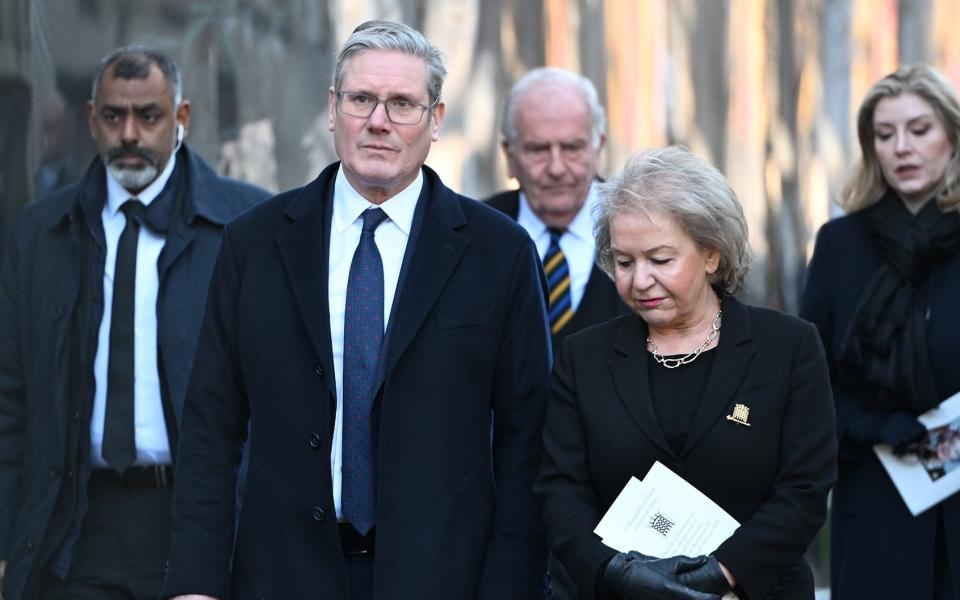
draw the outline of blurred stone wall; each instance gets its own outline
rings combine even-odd
[[[151,44],[174,55],[183,69],[185,95],[195,105],[189,142],[222,172],[278,191],[303,184],[335,157],[326,123],[326,98],[335,51],[356,24],[372,17],[400,20],[419,28],[446,53],[450,75],[444,91],[449,110],[429,162],[452,187],[478,198],[515,183],[506,180],[496,132],[500,107],[510,85],[529,68],[547,63],[579,70],[595,82],[608,109],[610,125],[603,169],[616,169],[630,153],[644,147],[682,142],[718,166],[730,179],[747,212],[756,262],[748,283],[748,300],[794,311],[815,229],[838,210],[831,203],[858,152],[852,124],[860,99],[871,83],[903,62],[931,62],[960,83],[960,39],[949,26],[960,18],[960,0],[166,0],[4,0],[0,7],[0,238],[6,238],[18,207],[49,187],[76,178],[94,154],[81,108],[89,95],[90,77],[99,58],[115,46],[137,42]]]

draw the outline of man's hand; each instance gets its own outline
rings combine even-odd
[[[194,594],[190,594],[186,595],[182,595],[171,598],[170,600],[217,600],[219,599],[210,596]]]

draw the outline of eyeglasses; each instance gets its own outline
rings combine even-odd
[[[388,119],[395,124],[402,125],[415,125],[421,121],[425,112],[438,104],[439,98],[430,104],[425,106],[402,97],[383,99],[359,92],[337,92],[338,106],[341,111],[348,115],[361,118],[369,118],[380,103],[384,104]]]

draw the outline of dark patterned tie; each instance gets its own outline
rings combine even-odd
[[[137,457],[134,429],[134,344],[135,288],[138,238],[140,229],[139,219],[143,212],[144,206],[139,200],[130,199],[120,207],[127,221],[118,242],[114,274],[108,361],[105,415],[102,449],[102,456],[109,466],[121,473],[133,464]]]
[[[373,527],[375,515],[375,477],[372,456],[371,429],[371,409],[373,402],[375,380],[384,330],[384,279],[382,261],[374,239],[375,230],[387,217],[381,208],[367,210],[362,214],[363,226],[359,242],[350,267],[346,297],[343,346],[343,421],[342,514],[364,536]]]
[[[552,333],[555,335],[567,324],[574,314],[570,290],[570,277],[568,264],[564,254],[560,247],[559,242],[565,231],[561,229],[549,228],[550,244],[544,258],[544,269],[548,281],[549,295],[549,319]]]

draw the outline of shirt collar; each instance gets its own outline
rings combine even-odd
[[[593,223],[592,210],[597,198],[596,187],[596,181],[589,186],[587,197],[582,207],[568,227],[565,232],[583,240],[593,240]],[[527,230],[534,239],[546,233],[547,227],[533,211],[524,192],[521,190],[519,194],[520,199],[517,222]]]
[[[111,217],[116,215],[123,203],[135,196],[144,206],[148,206],[157,198],[168,182],[176,164],[176,153],[172,153],[164,169],[157,178],[138,194],[134,195],[123,187],[113,176],[105,166],[106,175],[107,201],[105,209]]]
[[[377,207],[382,208],[389,218],[404,234],[409,236],[417,203],[423,186],[423,177],[422,170],[418,170],[417,176],[413,182],[397,194],[379,205],[372,204],[362,196],[350,183],[347,179],[342,168],[339,168],[334,185],[333,212],[333,224],[338,233],[342,233],[368,208]]]

